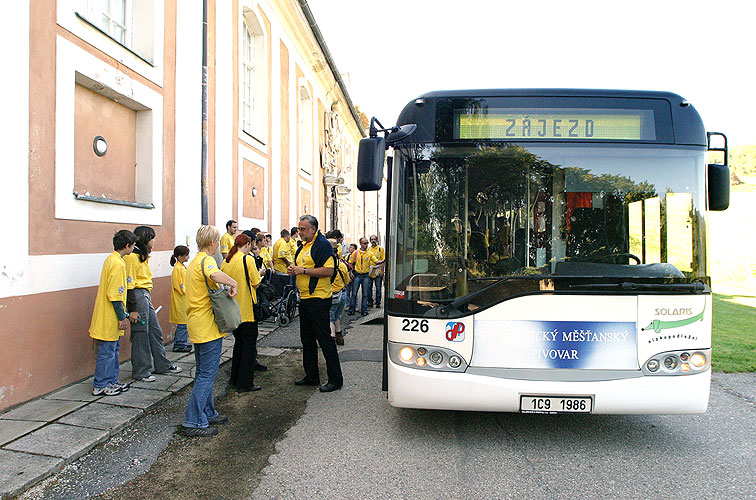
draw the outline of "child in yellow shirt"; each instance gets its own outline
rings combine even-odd
[[[109,255],[103,265],[89,331],[90,336],[97,341],[97,354],[92,395],[114,396],[129,390],[129,385],[118,382],[120,339],[129,323],[128,315],[126,311],[127,278],[126,267],[123,257],[131,253],[136,243],[136,236],[128,230],[122,230],[115,233],[113,240],[114,252]]]
[[[183,245],[179,245],[174,248],[173,256],[171,256],[170,263],[173,268],[171,280],[172,285],[170,309],[169,314],[169,322],[176,325],[174,336],[173,352],[192,353],[192,347],[188,340],[186,305],[186,291],[185,287],[186,273],[185,263],[189,260],[190,249]]]

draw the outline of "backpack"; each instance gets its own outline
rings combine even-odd
[[[256,289],[257,301],[253,301],[253,310],[254,320],[257,322],[265,321],[272,316],[276,316],[277,314],[272,304],[272,301],[274,297],[274,287],[269,283],[261,282]],[[251,285],[249,283],[249,274],[246,262],[246,254],[243,258],[243,264],[247,284],[250,290],[250,295],[252,295]]]

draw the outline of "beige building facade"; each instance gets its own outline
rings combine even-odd
[[[174,245],[188,244],[195,253],[194,235],[203,218],[203,198],[208,222],[222,229],[229,218],[237,220],[241,229],[256,227],[273,234],[296,225],[299,214],[317,215],[323,230],[339,227],[349,243],[366,234],[379,233],[380,194],[358,192],[355,183],[358,142],[363,136],[357,112],[305,0],[207,0],[207,37],[203,37],[203,2],[170,0],[22,0],[6,5],[11,25],[2,34],[14,75],[6,83],[6,123],[11,123],[3,149],[7,161],[0,185],[0,205],[6,227],[0,274],[0,411],[89,376],[94,372],[94,349],[87,333],[102,263],[111,250],[113,232],[149,224],[157,233],[151,264],[155,284],[153,299],[167,341],[171,338],[168,311],[171,267],[168,262]],[[203,46],[207,53],[206,158],[203,170]],[[122,338],[121,361],[129,358],[128,334]]]

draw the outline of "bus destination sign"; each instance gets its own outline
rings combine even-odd
[[[486,113],[477,112],[457,111],[455,123],[455,139],[526,140],[621,140],[633,141],[648,140],[655,140],[654,125],[652,112],[643,110],[631,110],[608,113],[604,110],[574,110],[554,111],[504,110],[490,109]]]

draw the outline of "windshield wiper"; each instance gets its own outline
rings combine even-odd
[[[501,278],[486,278],[486,280],[496,279],[495,281],[489,285],[475,292],[458,298],[446,305],[426,311],[423,317],[447,318],[452,316],[455,313],[465,313],[462,308],[471,302],[477,297],[495,286],[503,282],[517,277],[503,277]]]
[[[603,283],[573,284],[569,285],[569,289],[596,290],[617,291],[621,292],[632,291],[676,291],[685,292],[700,293],[705,292],[707,288],[703,282],[683,283],[645,283],[623,282],[621,283]]]

